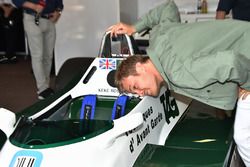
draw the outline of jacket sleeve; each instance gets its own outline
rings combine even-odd
[[[138,20],[134,25],[136,29],[137,32],[140,32],[144,30],[149,28],[153,28],[153,27],[161,22],[169,21],[170,22],[180,22],[180,16],[179,11],[174,1],[172,0],[168,0],[166,3],[162,4],[151,10],[145,15]]]

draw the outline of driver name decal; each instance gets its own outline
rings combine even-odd
[[[98,88],[98,92],[101,93],[119,93],[118,90],[119,89],[113,88],[115,89],[109,88]]]

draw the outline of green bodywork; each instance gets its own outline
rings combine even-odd
[[[208,108],[207,112],[202,109],[196,108],[192,108],[192,104],[189,109],[184,115],[184,116],[177,124],[171,132],[166,141],[165,146],[158,146],[150,144],[146,145],[143,151],[137,159],[134,167],[220,167],[225,166],[227,159],[227,155],[231,154],[230,149],[232,145],[233,121],[234,121],[233,116],[229,117],[225,116],[224,118],[218,118],[215,113],[213,113],[214,108]]]

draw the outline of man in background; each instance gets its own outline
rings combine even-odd
[[[250,1],[248,0],[219,0],[218,7],[217,5],[216,19],[225,19],[227,15],[231,12],[232,12],[232,16],[234,20],[235,19],[246,21],[250,21]]]
[[[24,27],[27,36],[31,57],[31,62],[34,75],[36,80],[38,99],[44,99],[53,94],[55,92],[50,87],[50,76],[52,64],[54,50],[56,38],[56,27],[55,25],[59,18],[63,9],[63,0],[13,0],[13,3],[18,7],[23,7],[24,17],[23,19]]]
[[[17,62],[17,58],[15,54],[17,46],[17,44],[18,28],[20,28],[20,24],[22,27],[22,11],[14,6],[10,1],[6,0],[0,0],[0,26],[2,33],[3,31],[3,36],[1,36],[1,40],[3,40],[5,54],[4,55],[0,55],[0,62],[1,64],[6,63],[13,63]]]

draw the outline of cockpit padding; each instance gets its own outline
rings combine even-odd
[[[112,120],[117,119],[123,116],[124,116],[125,112],[126,105],[128,98],[128,96],[126,95],[122,95],[120,96],[115,100],[114,105],[112,111],[112,116],[111,118]]]
[[[95,110],[93,119],[96,120],[112,120],[112,112],[115,105],[116,98],[112,97],[106,98],[108,97],[97,96],[96,101]],[[80,119],[80,114],[82,106],[82,102],[85,97],[86,96],[82,96],[74,99],[70,102],[67,113],[68,113],[68,119]],[[139,103],[140,99],[134,98],[127,98],[126,105],[125,107],[124,105],[124,112],[123,110],[122,116],[126,115],[128,113]]]
[[[93,119],[94,117],[96,102],[96,95],[87,95],[87,97],[86,95],[82,101],[82,105],[80,115],[80,119]]]

